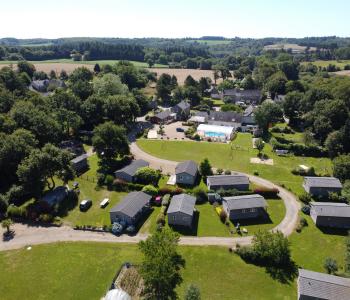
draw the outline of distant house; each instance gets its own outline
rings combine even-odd
[[[151,117],[151,122],[157,124],[167,124],[173,122],[176,118],[176,113],[173,113],[169,110],[165,110],[161,112],[160,112],[155,115]]]
[[[175,169],[176,181],[177,184],[193,185],[195,182],[198,175],[198,166],[196,162],[190,160],[186,161],[185,161],[178,164]]]
[[[243,102],[247,104],[259,104],[261,100],[262,96],[262,95],[261,91],[257,89],[249,90],[243,90],[235,88],[236,89],[232,89],[224,90],[221,95],[222,100],[226,102],[233,102],[231,103]]]
[[[132,161],[128,166],[127,166],[119,170],[115,171],[114,176],[115,174],[115,178],[123,180],[127,182],[134,182],[136,178],[135,177],[136,174],[139,169],[144,167],[148,167],[149,165],[149,163],[148,162],[141,159],[137,160]]]
[[[324,202],[310,202],[310,215],[315,224],[320,227],[344,228],[350,228],[350,206],[344,203]]]
[[[63,201],[68,195],[68,188],[65,186],[59,186],[57,187],[51,191],[48,192],[43,196],[41,200],[44,202],[45,202],[51,207]]]
[[[187,121],[192,122],[199,124],[207,123],[208,122],[209,114],[207,112],[203,111],[198,111]]]
[[[211,89],[210,92],[210,97],[213,99],[221,99],[221,94],[215,87]]]
[[[69,151],[72,155],[77,156],[81,155],[85,152],[84,151],[83,143],[79,141],[75,140],[64,140],[66,141],[62,141],[59,145],[60,149],[61,149]]]
[[[279,103],[283,102],[285,98],[285,95],[282,95],[276,94],[273,100],[274,102]]]
[[[77,174],[80,174],[88,169],[89,167],[87,158],[88,158],[87,154],[83,154],[76,157],[70,161],[72,165],[73,168]]]
[[[185,194],[179,194],[181,195],[176,195],[172,197],[168,210],[167,209],[168,223],[170,225],[191,227],[193,223],[193,219],[195,208],[196,198],[192,196]]]
[[[241,113],[233,112],[227,111],[229,112],[217,111],[210,111],[208,118],[208,124],[212,125],[227,126],[234,127],[236,131],[242,124],[242,120],[243,116]]]
[[[338,178],[332,177],[304,177],[304,180],[303,187],[306,192],[313,196],[317,196],[326,197],[332,192],[336,193],[340,193],[342,188],[342,185]]]
[[[212,125],[208,124],[200,124],[197,128],[197,134],[204,140],[208,140],[221,142],[225,142],[230,141],[233,137],[235,130],[235,128],[231,126]]]
[[[268,205],[266,201],[263,196],[256,194],[252,194],[254,195],[249,195],[229,197],[224,197],[222,201],[223,208],[230,220],[235,220],[257,218],[266,215],[266,210]]]
[[[189,118],[190,114],[190,107],[191,107],[189,103],[185,101],[181,101],[181,102],[177,104],[173,107],[172,107],[171,111],[176,114],[176,119],[179,120],[186,120]]]
[[[298,289],[298,293],[297,300],[319,300],[323,299],[338,300],[350,300],[350,279],[342,277],[321,273],[307,270],[303,269],[299,269],[299,274],[297,283]]]
[[[49,88],[50,87],[55,88],[62,87],[62,88],[66,87],[64,81],[57,79],[47,79],[43,80],[36,80],[32,81],[31,86],[33,89],[39,92],[44,93],[48,92]]]
[[[256,123],[254,115],[254,107],[253,105],[249,105],[245,110],[243,114],[242,121],[242,125],[256,125]]]
[[[216,190],[223,189],[225,190],[234,189],[242,191],[245,191],[249,189],[249,181],[248,177],[244,175],[235,174],[233,175],[220,175],[208,176],[207,179],[207,185],[209,190]]]
[[[144,192],[131,192],[122,199],[120,203],[119,203],[110,210],[110,217],[111,223],[117,222],[118,223],[123,222],[127,225],[133,225],[135,226],[145,212],[149,211],[149,204],[152,197]]]

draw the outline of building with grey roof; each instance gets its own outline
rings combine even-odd
[[[209,190],[214,190],[225,189],[223,190],[235,189],[243,191],[249,189],[249,180],[247,176],[238,174],[233,174],[231,175],[220,175],[208,176],[207,179],[207,185]]]
[[[350,228],[350,205],[344,203],[322,202],[310,202],[310,215],[315,224],[320,227],[344,228]]]
[[[226,112],[222,111],[210,111],[209,114],[208,120],[208,124],[212,125],[229,126],[233,127],[236,129],[242,125],[242,121],[243,115],[242,113],[233,112],[229,111]]]
[[[342,188],[342,185],[338,178],[332,177],[304,177],[303,187],[307,193],[308,193],[313,196],[317,196],[326,197],[330,195],[328,194],[332,192],[336,193],[340,193]]]
[[[350,300],[350,279],[332,275],[311,271],[303,269],[299,269],[299,273],[297,285],[298,285],[298,300],[324,299],[335,300]]]
[[[190,107],[191,107],[189,103],[185,101],[181,101],[181,102],[177,104],[173,107],[171,108],[172,112],[176,113],[176,116],[177,120],[187,120],[190,115]]]
[[[144,192],[131,192],[123,198],[120,203],[119,203],[110,209],[110,217],[111,223],[118,222],[118,223],[123,222],[127,225],[134,225],[134,227],[144,213],[148,211],[150,202],[152,197]]]
[[[139,160],[134,160],[127,166],[119,170],[115,171],[114,176],[115,174],[115,178],[123,180],[127,182],[134,182],[136,178],[135,176],[137,172],[140,168],[146,167],[150,166],[148,162],[141,159],[137,159]]]
[[[52,207],[57,204],[63,201],[68,195],[68,188],[65,186],[59,186],[54,189],[48,192],[43,196],[41,200],[45,202],[50,206]]]
[[[185,194],[180,194],[172,197],[167,213],[168,217],[168,224],[176,226],[184,226],[191,227],[193,223],[193,220],[195,208],[196,198],[192,196]]]
[[[150,119],[152,123],[161,124],[166,124],[170,123],[176,119],[176,113],[173,113],[169,110],[164,110],[151,117],[151,119]]]
[[[236,89],[230,89],[224,90],[221,94],[222,99],[226,102],[230,102],[234,103],[239,102],[243,102],[247,104],[259,104],[261,100],[262,96],[262,94],[260,90],[256,89],[246,90],[240,89],[234,88]]]
[[[230,197],[224,197],[222,201],[223,208],[230,220],[234,221],[235,220],[248,219],[261,217],[266,215],[266,210],[268,205],[266,201],[263,196],[256,194],[251,195],[247,195]]]
[[[194,184],[198,175],[198,167],[197,163],[191,160],[187,160],[189,161],[179,162],[175,169],[176,181],[177,184],[192,185]]]
[[[87,170],[88,170],[89,167],[88,162],[88,158],[87,154],[84,153],[76,157],[70,161],[73,168],[77,174],[80,174]]]

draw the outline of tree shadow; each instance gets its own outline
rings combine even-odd
[[[3,242],[8,242],[12,240],[15,236],[15,231],[11,230],[8,233],[7,231],[3,233],[3,237],[2,238]]]
[[[199,216],[200,215],[199,211],[195,211],[194,214],[191,227],[184,226],[170,225],[168,226],[172,229],[182,235],[187,236],[197,236],[198,232],[198,228]]]
[[[155,208],[151,207],[149,209],[145,210],[142,214],[135,227],[135,231],[132,233],[128,233],[128,235],[133,236],[135,236],[139,231],[144,224],[153,212]]]
[[[298,275],[298,267],[294,261],[290,261],[289,263],[283,266],[278,267],[274,266],[265,266],[266,272],[270,275],[272,279],[279,281],[281,283],[285,284],[289,284],[293,282],[294,280]]]

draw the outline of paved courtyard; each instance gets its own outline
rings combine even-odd
[[[176,140],[190,140],[185,136],[184,132],[177,132],[176,130],[177,128],[181,128],[185,131],[190,127],[188,126],[184,126],[183,127],[182,122],[178,121],[170,124],[164,125],[164,132],[163,139]],[[154,125],[154,129],[158,131],[159,129],[159,125]],[[157,138],[161,138],[159,134]]]

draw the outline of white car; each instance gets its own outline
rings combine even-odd
[[[107,206],[109,202],[109,198],[104,198],[100,203],[100,207],[103,208]]]

